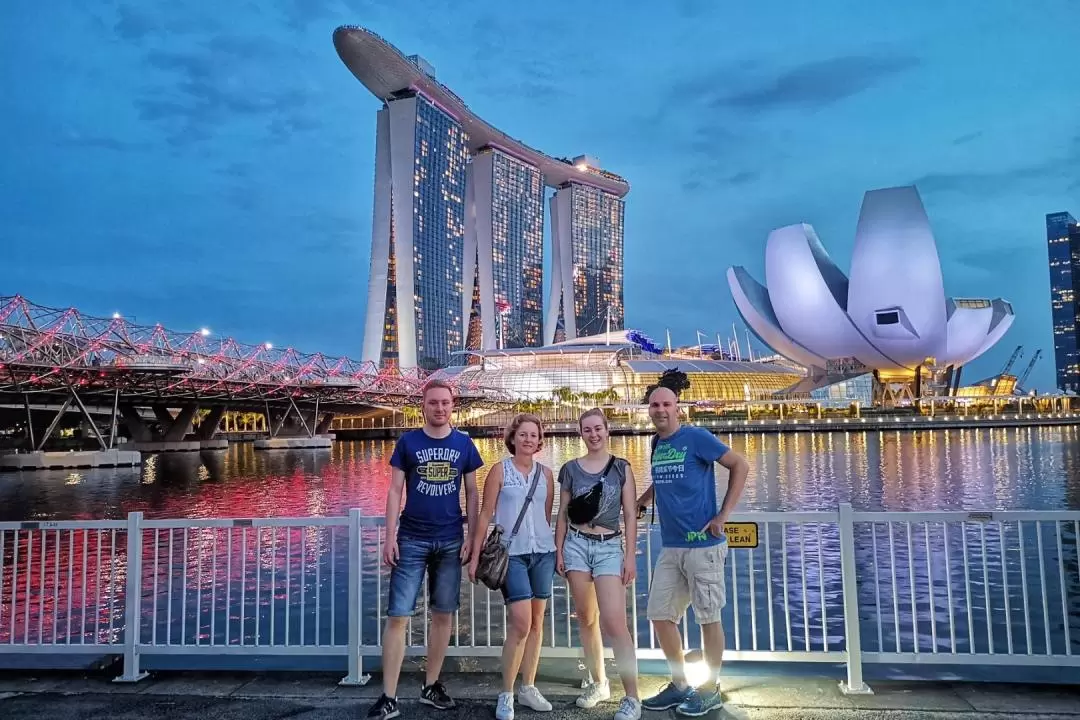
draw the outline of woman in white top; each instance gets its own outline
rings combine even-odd
[[[530,414],[518,414],[507,429],[504,442],[512,456],[491,468],[485,480],[482,509],[472,541],[473,550],[468,570],[470,579],[475,582],[480,553],[488,527],[493,519],[509,535],[528,496],[535,472],[539,478],[517,533],[510,542],[507,576],[502,591],[507,610],[508,623],[502,651],[503,688],[498,698],[496,720],[514,720],[514,684],[520,670],[522,685],[516,696],[518,702],[536,711],[551,712],[552,706],[535,687],[547,602],[551,598],[555,561],[555,542],[550,520],[554,498],[554,479],[552,470],[535,461],[534,456],[543,446],[543,427],[539,418]]]

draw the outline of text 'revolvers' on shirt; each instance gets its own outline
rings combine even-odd
[[[399,523],[398,535],[433,540],[461,539],[464,519],[461,510],[461,491],[465,474],[474,472],[484,464],[471,438],[454,429],[444,438],[431,438],[421,428],[405,432],[398,440],[390,460],[391,466],[405,472],[406,502]]]
[[[679,430],[666,439],[658,439],[651,463],[651,471],[656,503],[660,516],[662,542],[664,547],[687,548],[712,546],[726,542],[726,537],[717,538],[702,530],[718,512],[714,463],[729,451],[728,447],[706,429],[682,424]]]

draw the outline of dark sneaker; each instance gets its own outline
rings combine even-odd
[[[421,691],[420,700],[422,704],[428,705],[440,710],[445,710],[455,707],[455,702],[448,694],[444,686],[441,682],[437,681],[429,686],[422,687]]]
[[[378,700],[367,713],[366,718],[370,719],[389,720],[400,717],[400,711],[396,700],[382,694]]]
[[[675,711],[678,716],[687,717],[700,717],[723,707],[723,702],[718,692],[714,690],[709,692],[704,693],[694,690],[690,697],[685,701],[676,707]]]
[[[651,711],[665,711],[677,707],[689,699],[691,695],[696,693],[695,688],[689,687],[681,690],[673,683],[669,683],[656,695],[652,697],[644,699],[641,704],[644,709]]]

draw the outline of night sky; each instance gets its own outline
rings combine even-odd
[[[1076,0],[764,1],[704,0],[511,3],[275,0],[260,2],[124,2],[6,0],[0,8],[0,238],[0,295],[22,294],[35,302],[190,330],[205,326],[245,341],[360,356],[370,241],[376,100],[354,79],[335,54],[330,33],[340,24],[359,24],[434,64],[438,77],[492,124],[557,157],[589,153],[631,182],[626,215],[626,299],[628,324],[661,339],[669,327],[675,342],[694,343],[694,330],[728,332],[737,317],[723,278],[727,266],[740,263],[763,280],[764,242],[771,228],[810,222],[841,269],[848,266],[859,205],[866,189],[917,183],[937,237],[948,295],[1009,298],[1019,317],[1003,341],[964,375],[970,381],[995,372],[1017,344],[1045,350],[1033,385],[1052,386],[1052,347],[1044,214],[1066,209],[1080,216],[1080,30]]]

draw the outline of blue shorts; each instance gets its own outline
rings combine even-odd
[[[507,571],[506,579],[501,590],[506,604],[532,599],[545,600],[551,598],[555,565],[555,552],[531,553],[510,556]]]
[[[399,556],[397,565],[391,569],[387,617],[408,617],[414,614],[426,571],[428,575],[429,607],[435,612],[454,613],[459,609],[462,568],[460,557],[463,542],[461,538],[450,540],[429,540],[407,537],[399,537],[398,544]]]
[[[563,544],[563,555],[566,572],[576,571],[590,574],[593,578],[604,576],[614,576],[621,577],[624,558],[622,535],[604,541],[585,538],[569,529]]]

